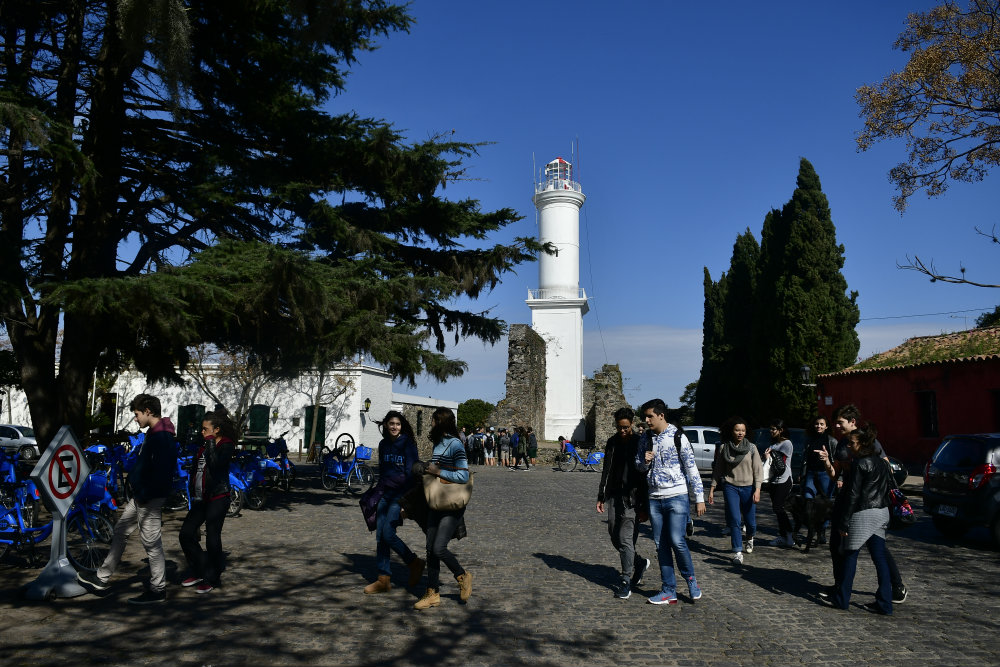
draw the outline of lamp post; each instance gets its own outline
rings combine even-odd
[[[802,382],[802,386],[813,387],[817,387],[816,383],[811,383],[811,369],[808,365],[804,365],[800,367],[800,371]]]
[[[362,408],[361,412],[365,414],[368,413],[372,402],[370,398],[366,398],[363,404],[363,408]]]

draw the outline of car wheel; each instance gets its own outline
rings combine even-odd
[[[23,460],[34,460],[37,458],[35,454],[35,449],[29,445],[26,445],[21,447],[18,451],[19,456]]]
[[[932,520],[936,529],[945,536],[951,538],[958,538],[965,534],[969,528],[967,524],[959,520],[951,518],[938,516],[934,516]]]

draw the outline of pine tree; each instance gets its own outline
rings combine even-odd
[[[459,176],[480,145],[439,137],[411,144],[387,121],[360,117],[344,107],[347,70],[382,37],[411,27],[405,8],[380,0],[303,3],[292,0],[80,1],[33,0],[2,5],[0,28],[4,65],[0,69],[0,310],[19,366],[38,440],[47,441],[61,423],[82,429],[93,376],[133,366],[151,379],[176,380],[192,346],[205,343],[254,351],[267,372],[292,374],[299,368],[368,355],[405,381],[424,371],[440,379],[462,374],[465,364],[444,354],[446,338],[474,336],[493,343],[502,336],[505,324],[487,314],[454,307],[456,296],[476,297],[540,249],[531,238],[489,247],[487,236],[519,218],[510,208],[483,212],[476,200],[448,201],[439,191]]]

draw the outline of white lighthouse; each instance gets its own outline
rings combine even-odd
[[[540,242],[553,244],[558,251],[553,255],[542,253],[539,259],[539,288],[528,292],[527,304],[532,312],[532,328],[546,341],[546,371],[545,422],[541,436],[547,440],[556,440],[560,435],[577,440],[585,438],[582,409],[583,345],[582,317],[589,309],[585,292],[579,285],[579,212],[586,198],[580,185],[572,179],[572,165],[560,157],[545,165],[543,182],[536,183],[533,200],[538,212]]]

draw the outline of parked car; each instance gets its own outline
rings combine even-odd
[[[800,428],[788,428],[789,436],[793,446],[793,453],[792,460],[788,463],[791,467],[793,483],[800,483],[800,472],[803,461],[806,435],[804,429]],[[770,428],[758,428],[753,431],[753,441],[756,445],[763,461],[763,453],[771,444]]]
[[[890,456],[888,457],[891,470],[892,470],[892,474],[897,486],[901,487],[905,481],[908,475],[908,472],[905,466],[898,460]]]
[[[716,447],[720,440],[720,432],[716,427],[702,426],[682,426],[683,430],[693,448],[698,469],[702,472],[711,472],[713,464]]]
[[[931,515],[935,527],[947,537],[959,537],[971,527],[977,525],[988,526],[995,543],[1000,544],[1000,433],[950,435],[945,438],[925,467],[923,499],[925,512]]]
[[[18,453],[22,460],[37,460],[40,454],[33,429],[29,427],[17,425],[0,425],[0,447],[7,453]]]

